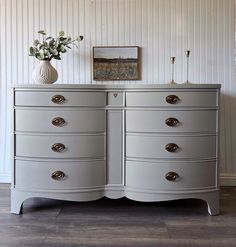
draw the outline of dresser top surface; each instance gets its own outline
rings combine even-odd
[[[165,89],[217,89],[221,87],[221,84],[186,84],[182,83],[184,84],[126,84],[73,84],[19,84],[12,86],[17,90],[39,89],[43,90],[52,89],[50,90],[57,89],[82,89],[87,90],[85,89],[92,90],[133,90],[131,89],[138,90],[143,90],[148,89],[146,90]]]

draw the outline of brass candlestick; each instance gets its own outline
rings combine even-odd
[[[185,83],[190,83],[189,78],[189,64],[190,50],[186,50],[185,53],[187,61],[186,62],[186,72],[187,76],[186,74],[187,78],[187,79]]]
[[[175,57],[172,57],[170,58],[171,62],[171,81],[170,82],[171,84],[176,83],[174,80],[174,71]]]

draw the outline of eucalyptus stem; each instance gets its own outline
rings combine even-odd
[[[75,39],[71,39],[71,37],[70,36],[66,37],[64,31],[60,31],[58,37],[54,38],[50,36],[47,37],[47,34],[42,30],[38,31],[39,35],[40,33],[40,38],[42,35],[42,41],[38,40],[34,40],[33,46],[30,47],[29,51],[29,55],[31,56],[35,56],[37,59],[42,60],[47,60],[49,61],[54,58],[54,59],[61,60],[61,54],[67,52],[67,49],[71,49],[71,46],[74,45],[78,48],[77,43],[78,41],[78,43],[83,40],[83,36],[79,36],[79,37]]]

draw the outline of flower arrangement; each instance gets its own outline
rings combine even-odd
[[[38,39],[34,40],[33,44],[34,45],[29,48],[29,56],[33,56],[40,60],[44,60],[49,61],[53,59],[61,60],[61,54],[67,52],[68,49],[71,49],[72,44],[78,48],[78,43],[83,40],[83,36],[79,36],[78,38],[74,39],[73,40],[70,36],[66,37],[64,31],[60,31],[58,37],[54,38],[50,36],[47,37],[47,34],[42,30],[41,30],[37,32],[42,36],[42,40],[38,40]]]

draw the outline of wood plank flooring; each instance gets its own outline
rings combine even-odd
[[[0,247],[114,247],[189,247],[236,247],[236,188],[232,187],[225,187],[221,189],[221,214],[218,216],[210,216],[207,212],[207,207],[204,202],[197,200],[183,200],[167,202],[149,203],[134,202],[127,199],[111,200],[105,198],[92,202],[67,202],[54,200],[40,199],[30,199],[25,202],[24,207],[24,214],[18,216],[10,213],[10,186],[5,184],[0,184]]]

